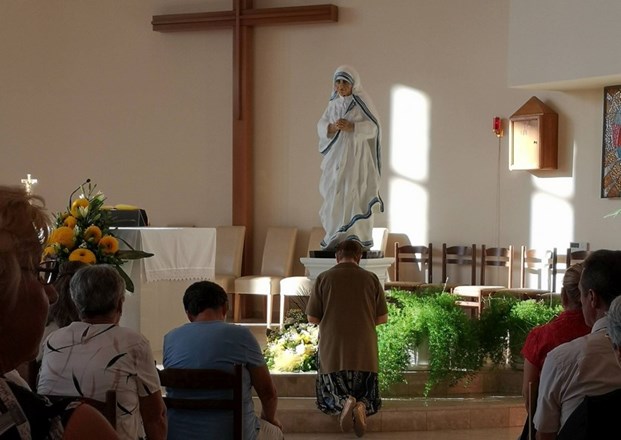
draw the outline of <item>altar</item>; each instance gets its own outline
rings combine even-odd
[[[362,258],[360,261],[359,266],[376,274],[377,275],[382,286],[384,286],[388,276],[388,268],[394,263],[395,259],[394,257],[384,257],[382,258]],[[315,258],[307,257],[305,258],[301,258],[300,260],[307,270],[309,279],[314,280],[322,272],[329,269],[337,264],[335,258]]]
[[[183,307],[182,298],[186,288],[193,283],[200,280],[213,280],[215,272],[216,228],[177,228],[135,227],[133,228],[118,228],[114,233],[120,240],[121,247],[125,246],[123,240],[137,250],[153,253],[153,257],[137,260],[130,260],[122,266],[134,283],[134,292],[126,292],[120,325],[131,328],[141,333],[149,340],[156,359],[161,359],[164,334],[188,321]]]

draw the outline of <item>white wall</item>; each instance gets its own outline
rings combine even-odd
[[[261,28],[256,31],[255,184],[256,208],[255,267],[259,265],[265,229],[271,225],[297,225],[300,229],[299,255],[304,254],[309,228],[319,224],[319,161],[315,124],[327,102],[334,68],[347,62],[357,68],[379,111],[383,126],[383,195],[388,209],[375,223],[409,235],[413,242],[504,244],[566,247],[570,240],[590,241],[593,247],[619,247],[618,230],[621,220],[603,219],[604,214],[618,208],[618,201],[600,200],[602,88],[561,92],[509,89],[507,64],[510,0],[435,1],[413,0],[333,0],[339,7],[339,23]],[[231,222],[231,33],[227,30],[166,34],[151,31],[151,15],[231,7],[229,1],[137,0],[48,1],[5,1],[0,4],[0,152],[0,183],[16,183],[29,172],[41,181],[36,190],[45,197],[52,212],[64,209],[68,195],[87,176],[96,181],[112,203],[135,203],[147,209],[152,225],[187,224],[210,226]],[[501,139],[498,170],[498,141],[491,131],[493,116],[507,118],[534,94],[559,113],[559,171],[535,173],[507,170],[508,137]],[[314,0],[256,0],[257,7],[318,3]]]
[[[614,84],[621,82],[621,59],[615,55],[618,50],[618,43],[621,33],[618,24],[618,18],[621,13],[621,3],[616,0],[510,0],[509,44],[509,85],[535,87],[543,89],[560,89],[598,87]]]

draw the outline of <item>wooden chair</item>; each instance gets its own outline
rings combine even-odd
[[[379,227],[375,227],[372,229],[373,245],[371,248],[372,251],[377,251],[382,252],[382,255],[386,253],[389,231],[388,233],[388,228]]]
[[[172,389],[180,389],[208,391],[227,390],[232,391],[232,398],[180,398],[164,396],[164,401],[167,408],[171,408],[187,410],[200,410],[204,411],[215,410],[222,410],[233,411],[233,440],[241,440],[243,423],[242,418],[243,411],[242,406],[243,402],[242,379],[243,370],[241,365],[235,364],[232,373],[213,369],[194,369],[166,368],[158,371],[161,385],[167,389],[166,395]]]
[[[616,439],[620,436],[616,431],[618,428],[618,412],[621,405],[621,389],[617,389],[604,394],[593,396],[585,396],[582,401],[570,415],[561,428],[556,438],[559,440],[589,440],[596,439],[601,440]]]
[[[267,231],[263,252],[261,270],[259,274],[243,276],[235,279],[234,284],[235,295],[234,308],[234,322],[240,322],[240,312],[239,295],[261,295],[266,297],[267,304],[266,311],[266,327],[270,329],[271,325],[274,296],[280,294],[280,281],[292,275],[293,263],[297,233],[297,227],[270,227]]]
[[[480,281],[478,285],[464,285],[453,287],[452,291],[459,299],[455,302],[464,308],[474,310],[475,317],[479,317],[483,306],[483,299],[488,296],[501,289],[512,288],[513,256],[513,248],[510,244],[508,247],[494,247],[488,248],[484,245],[481,245],[481,254]],[[504,268],[507,274],[505,285],[486,284],[486,280],[490,278],[488,272],[493,269]]]
[[[433,273],[433,247],[431,242],[428,246],[412,245],[402,245],[398,242],[394,242],[394,256],[395,260],[394,267],[394,279],[385,283],[385,289],[417,290],[421,286],[426,283],[432,283]],[[413,280],[411,276],[407,278],[407,275],[419,275],[419,280]]]
[[[303,276],[292,276],[284,278],[280,281],[280,328],[282,329],[284,324],[285,306],[285,301],[287,296],[295,297],[304,296],[309,296],[311,292],[314,282],[308,276],[308,272]],[[325,235],[323,227],[315,227],[311,229],[308,243],[307,252],[307,256],[309,256],[311,251],[320,249],[320,244]]]
[[[550,250],[534,249],[527,249],[526,246],[521,246],[520,259],[520,286],[505,289],[501,289],[495,292],[494,295],[505,295],[516,296],[523,299],[538,298],[544,294],[549,294],[556,291],[557,253],[556,247]],[[533,287],[529,281],[534,277],[537,284]]]
[[[584,260],[593,252],[590,250],[576,250],[572,251],[569,247],[566,254],[566,266],[568,269],[571,265],[584,262]]]
[[[449,283],[448,266],[454,266],[459,269],[464,267],[470,271],[470,281],[469,285],[476,285],[476,270],[477,266],[476,259],[476,245],[472,244],[471,246],[459,245],[447,246],[447,244],[443,242],[442,249],[442,277],[441,281],[446,286],[445,290],[452,291],[453,288],[459,285],[465,285],[469,283],[464,283],[453,281]]]
[[[93,407],[102,413],[114,429],[116,429],[116,417],[117,401],[116,390],[111,389],[105,392],[105,400],[103,401],[81,396],[59,395],[45,395],[52,403],[63,401],[66,401],[68,405],[72,401],[79,401],[87,404]]]
[[[385,257],[392,258],[396,258],[395,251],[395,243],[400,243],[400,245],[410,245],[412,244],[407,234],[401,233],[389,232],[387,239],[387,244]],[[395,263],[393,262],[390,267],[387,276],[387,281],[396,281],[395,270]]]

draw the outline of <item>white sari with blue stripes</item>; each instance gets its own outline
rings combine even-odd
[[[334,93],[317,125],[319,138],[319,150],[323,157],[321,167],[320,190],[323,200],[320,216],[326,234],[321,244],[323,249],[334,249],[338,243],[348,239],[358,240],[366,251],[372,247],[373,212],[384,212],[384,205],[379,193],[381,168],[380,125],[376,112],[369,98],[362,90],[358,75],[352,67],[342,66],[337,69],[334,78],[345,76],[353,80],[353,90],[351,95],[342,97]],[[328,125],[342,118],[354,123],[353,132],[338,131],[330,138],[328,134]]]

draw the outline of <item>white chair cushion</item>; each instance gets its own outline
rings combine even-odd
[[[284,277],[272,276],[262,276],[245,276],[236,278],[234,283],[235,289],[235,293],[239,294],[270,295],[275,295],[279,294],[280,288],[280,282]]]
[[[304,276],[295,276],[291,277],[287,277],[280,281],[280,294],[286,296],[309,296],[312,290],[314,283],[314,281]]]

